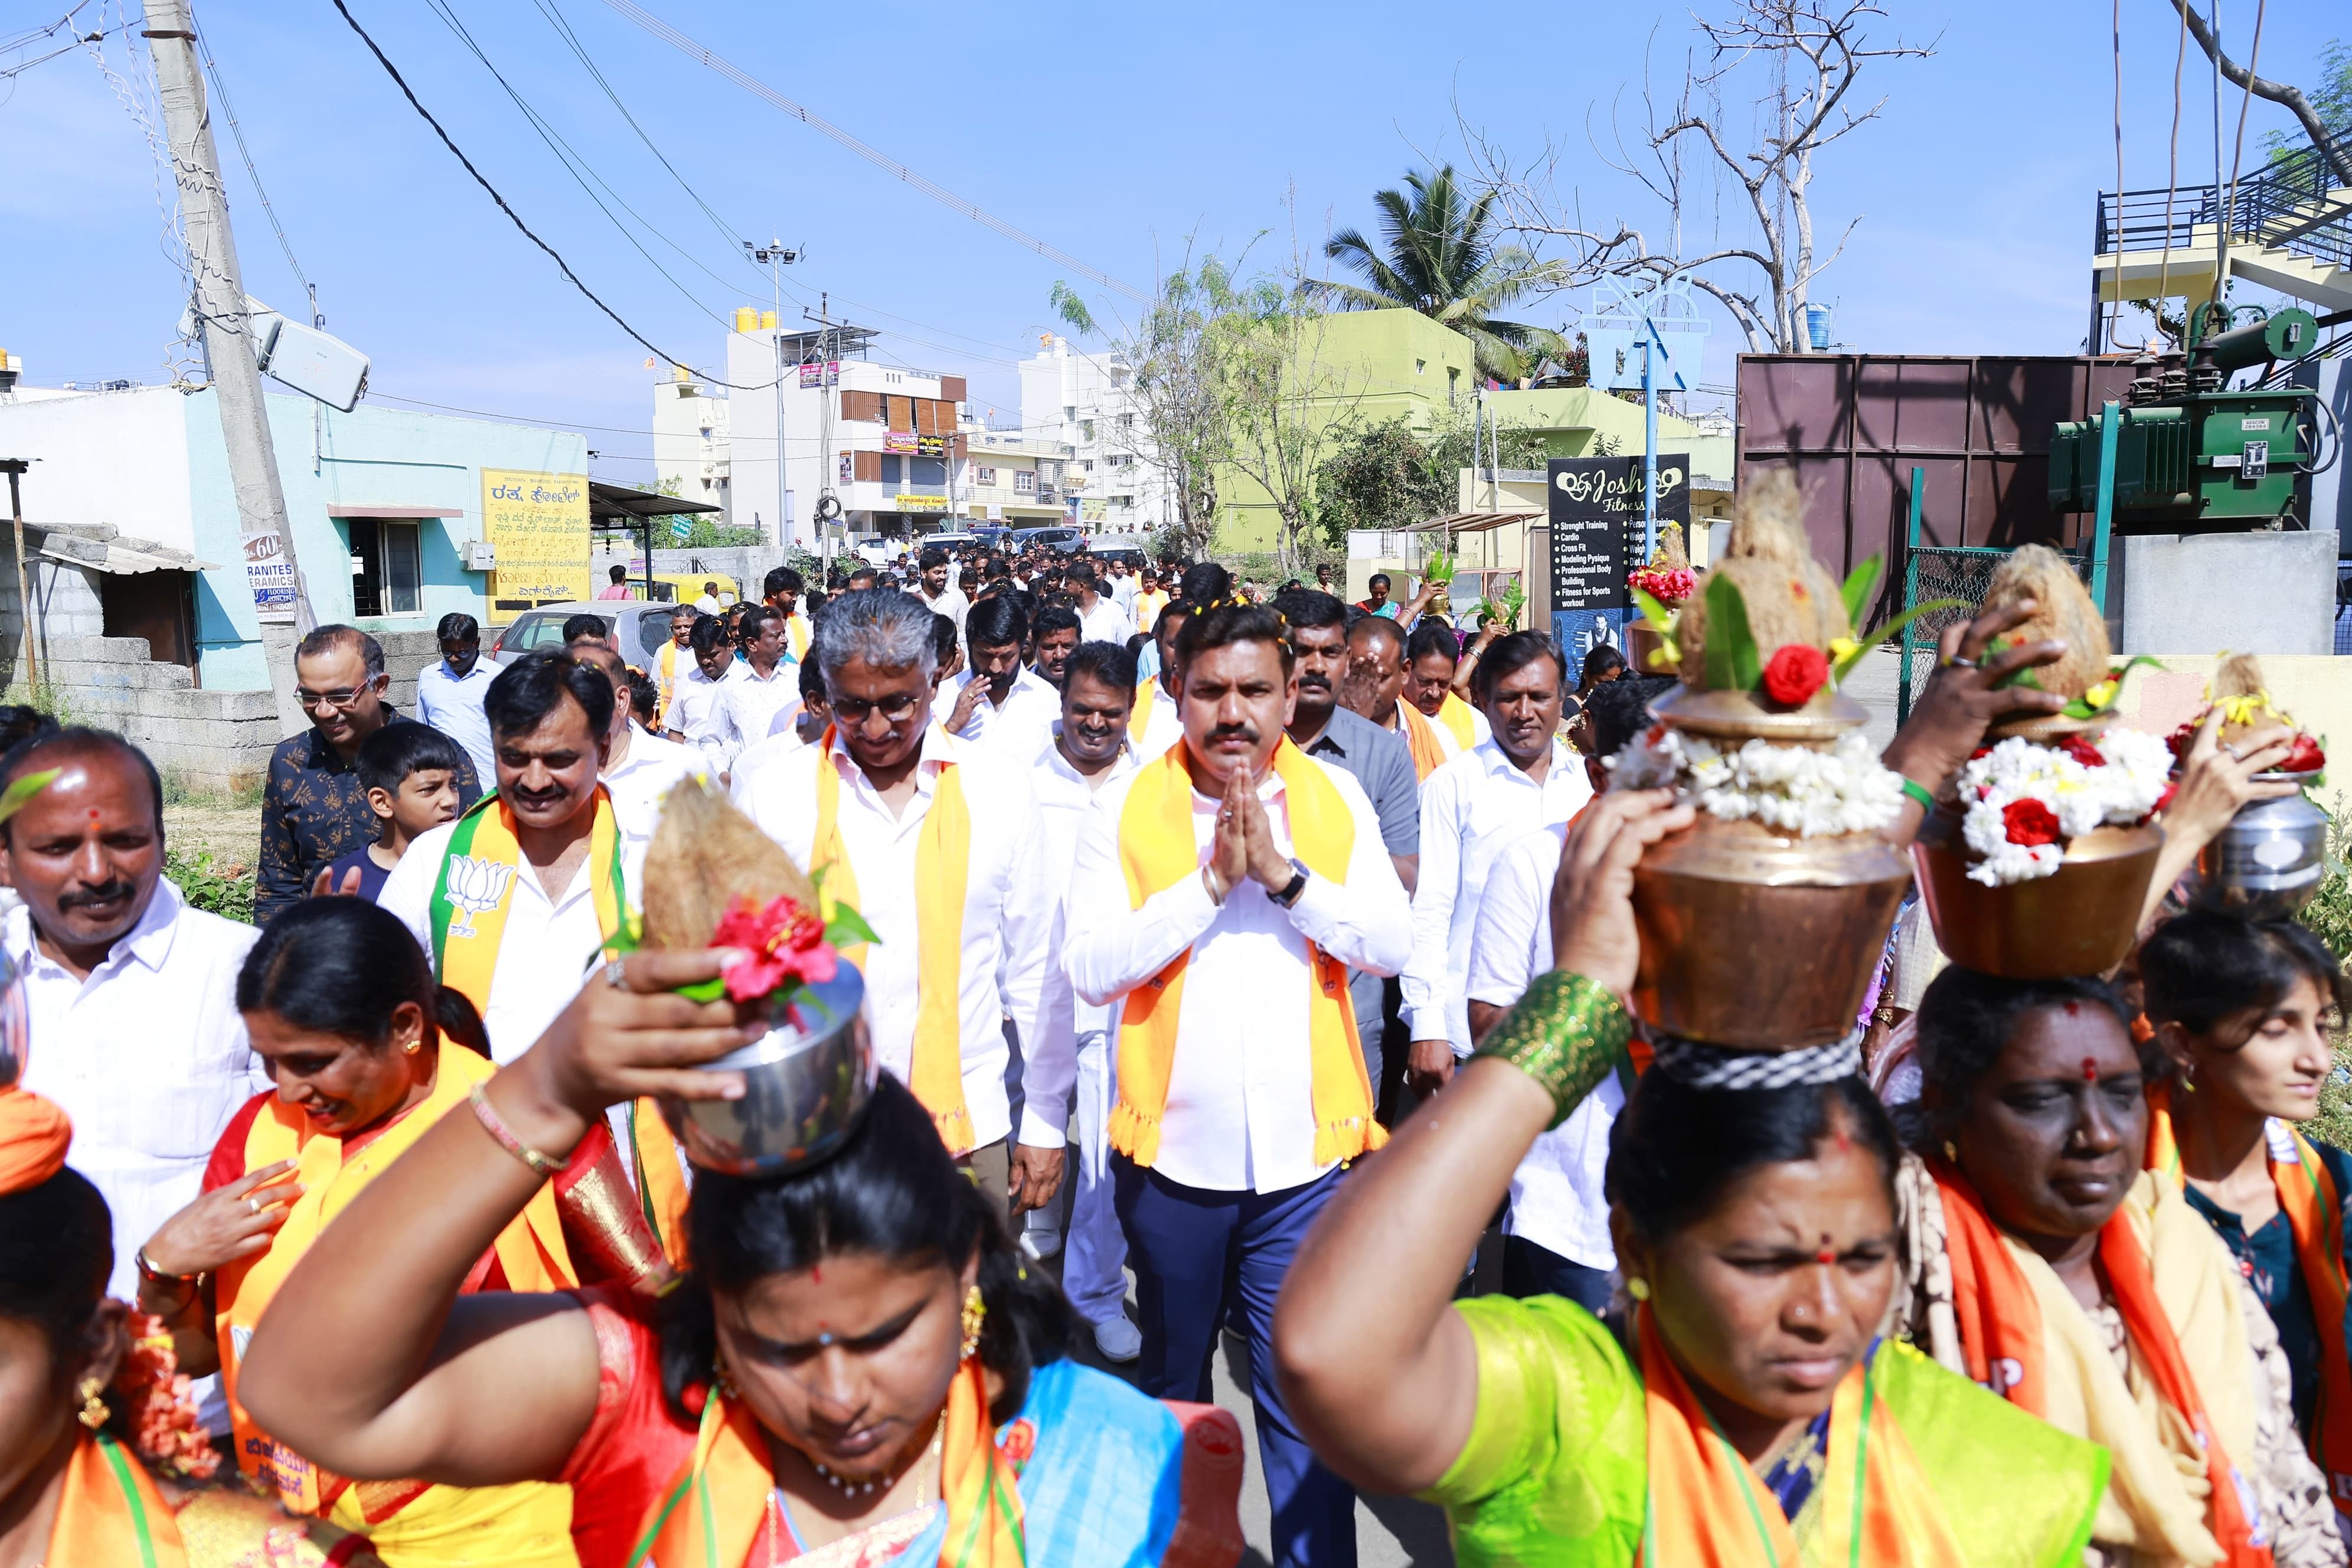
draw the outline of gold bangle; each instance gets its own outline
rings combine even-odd
[[[1610,990],[1580,973],[1556,969],[1537,977],[1518,1001],[1490,1031],[1473,1055],[1505,1060],[1530,1076],[1552,1096],[1556,1111],[1547,1129],[1558,1127],[1616,1066],[1632,1035],[1632,1019]]]
[[[556,1176],[565,1168],[565,1162],[552,1157],[523,1142],[506,1123],[488,1100],[484,1083],[477,1082],[470,1090],[469,1097],[475,1115],[483,1127],[499,1144],[542,1178]]]

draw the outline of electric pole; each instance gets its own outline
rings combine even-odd
[[[781,242],[772,237],[766,247],[758,247],[749,241],[739,241],[750,259],[770,266],[775,310],[772,319],[774,324],[771,333],[774,363],[775,462],[776,466],[776,523],[773,542],[783,547],[796,543],[796,525],[788,514],[785,454],[784,372],[782,321],[781,266],[795,263],[800,252],[781,247]]]
[[[293,734],[309,721],[294,698],[293,646],[316,625],[286,508],[266,412],[260,373],[251,345],[251,328],[199,66],[189,0],[143,0],[149,39],[177,184],[188,259],[194,276],[194,305],[225,441],[241,539],[271,532],[294,579],[293,621],[263,620],[261,630],[264,652],[282,728]]]

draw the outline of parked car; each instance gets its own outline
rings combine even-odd
[[[503,666],[530,652],[559,649],[563,646],[562,626],[574,615],[593,614],[602,618],[610,637],[617,621],[620,632],[618,647],[626,663],[645,667],[669,637],[669,625],[676,605],[638,601],[603,601],[545,605],[520,613],[510,624],[495,629],[495,638],[484,656],[492,663]]]
[[[1052,548],[1066,551],[1074,549],[1084,537],[1080,530],[1066,526],[1051,525],[1018,529],[1012,531],[1007,542],[1008,547],[1016,551],[1035,547]]]
[[[929,550],[934,545],[946,551],[967,550],[987,543],[978,533],[967,533],[961,529],[935,533],[926,533],[915,541],[915,549]]]
[[[1132,567],[1140,568],[1149,560],[1149,541],[1144,535],[1131,533],[1098,534],[1087,541],[1089,555],[1099,561],[1121,560]]]

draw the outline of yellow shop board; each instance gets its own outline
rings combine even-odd
[[[502,623],[537,604],[584,600],[591,598],[588,478],[583,474],[484,468],[482,472],[484,531],[496,553],[490,592],[492,622]]]

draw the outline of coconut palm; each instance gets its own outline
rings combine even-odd
[[[1364,279],[1364,285],[1318,279],[1307,286],[1316,297],[1344,309],[1413,309],[1472,340],[1479,374],[1507,381],[1535,374],[1545,360],[1565,359],[1570,348],[1557,331],[1492,316],[1516,300],[1558,283],[1558,268],[1517,244],[1497,243],[1493,236],[1496,195],[1490,191],[1471,198],[1449,164],[1433,174],[1412,170],[1404,176],[1407,190],[1379,190],[1373,199],[1381,213],[1381,243],[1379,247],[1352,226],[1332,235],[1325,247],[1327,257],[1342,259]]]

